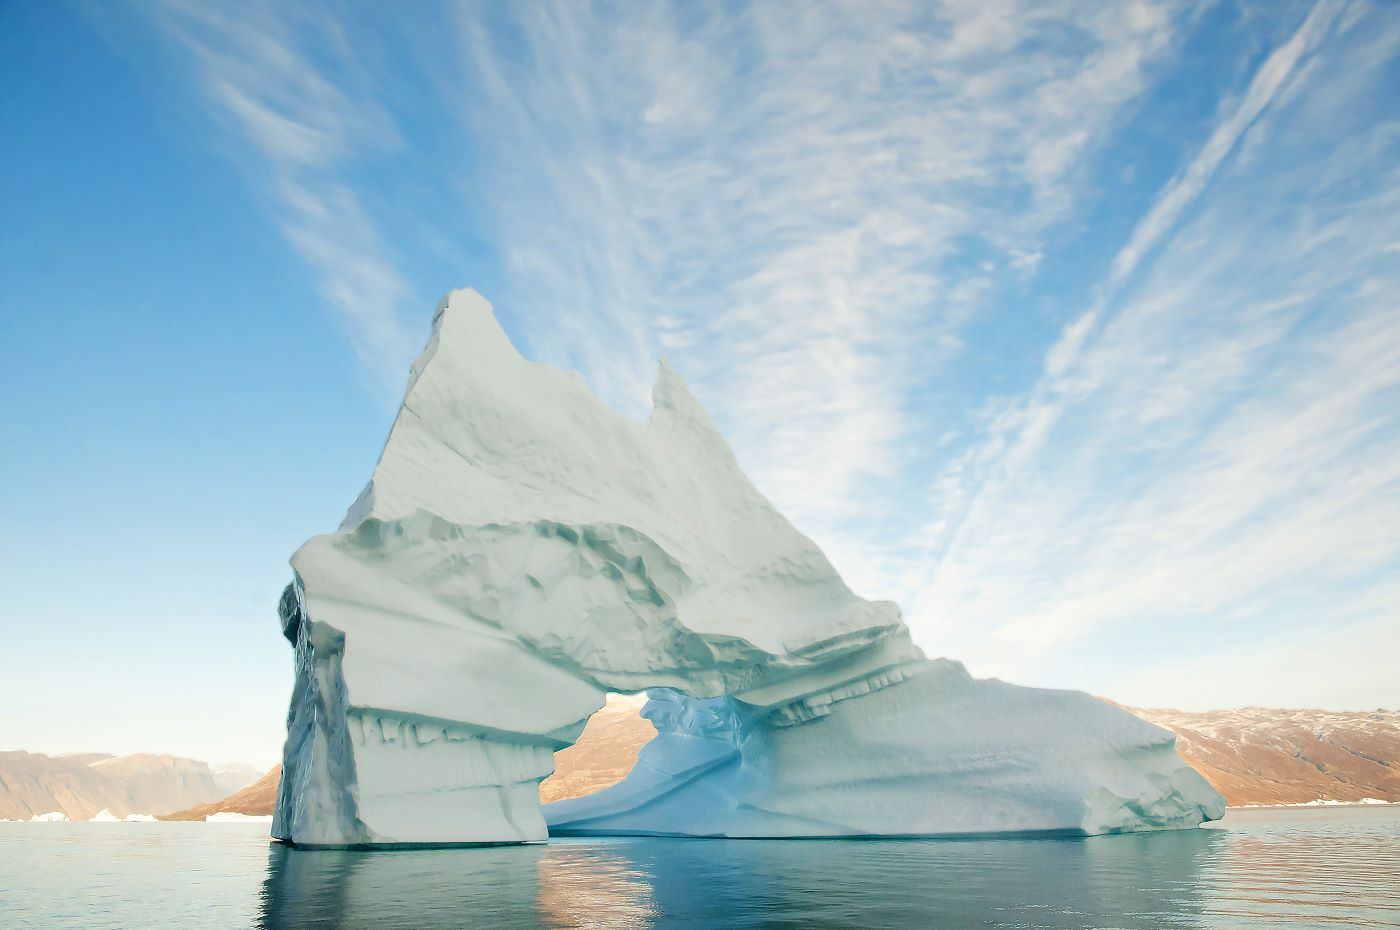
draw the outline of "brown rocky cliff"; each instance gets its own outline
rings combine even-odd
[[[143,753],[121,756],[92,753],[58,756],[24,752],[0,752],[0,818],[25,821],[32,816],[60,810],[73,820],[87,820],[104,809],[117,818],[136,813],[149,814],[173,807],[212,801],[228,793],[205,762],[165,754]]]
[[[1135,714],[1177,733],[1180,755],[1220,791],[1231,806],[1306,803],[1321,800],[1353,802],[1369,799],[1400,802],[1400,712],[1380,710],[1372,712],[1346,712],[1243,708],[1195,713],[1158,709],[1131,709]]]
[[[272,814],[276,804],[281,768],[280,763],[252,784],[219,801],[202,804],[180,811],[158,816],[159,820],[174,821],[202,821],[214,813],[229,812],[255,816]]]

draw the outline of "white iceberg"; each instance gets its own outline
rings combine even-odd
[[[230,811],[219,811],[205,817],[205,823],[217,823],[221,822],[236,823],[259,822],[271,822],[274,818],[270,815],[252,815]]]
[[[69,818],[67,814],[61,811],[55,811],[33,815],[30,819],[30,822],[68,822]]]
[[[121,819],[112,814],[109,810],[104,808],[91,817],[87,822],[95,822],[114,823],[121,822]]]
[[[578,375],[527,362],[513,349],[480,295],[458,290],[438,305],[428,346],[413,366],[405,399],[372,477],[337,532],[309,540],[292,558],[294,577],[279,606],[285,634],[295,647],[297,673],[273,835],[300,846],[366,846],[539,841],[552,832],[751,836],[887,836],[1049,831],[1085,834],[1189,826],[1222,816],[1223,800],[1175,754],[1172,734],[1081,693],[1038,690],[970,678],[956,661],[924,659],[893,605],[854,596],[816,546],[791,526],[745,478],[726,444],[674,371],[662,362],[649,423],[634,423],[595,399]],[[552,753],[573,743],[607,691],[650,694],[645,710],[660,732],[627,780],[594,796],[540,808],[538,783],[553,770]]]

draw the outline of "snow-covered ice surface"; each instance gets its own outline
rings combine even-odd
[[[87,822],[98,823],[151,823],[158,822],[155,816],[142,813],[132,813],[120,818],[115,815],[109,810],[104,808],[91,817]]]
[[[634,423],[596,400],[578,375],[527,362],[510,345],[484,298],[459,290],[439,303],[429,344],[413,366],[406,395],[373,476],[336,533],[310,539],[292,558],[294,577],[279,606],[284,633],[294,646],[297,674],[273,835],[297,844],[342,846],[536,841],[553,832],[757,836],[861,836],[1043,831],[1090,833],[1191,826],[1223,814],[1222,799],[1176,756],[1172,734],[1086,695],[972,680],[956,661],[924,659],[893,605],[854,596],[816,546],[788,523],[741,473],[729,448],[673,369],[662,362],[649,423]],[[626,781],[597,794],[540,808],[538,786],[608,693],[649,690],[645,712],[660,731]]]
[[[205,817],[205,823],[234,823],[269,822],[274,819],[271,815],[252,815],[228,811],[220,811]]]

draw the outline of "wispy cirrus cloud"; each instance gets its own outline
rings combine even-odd
[[[1241,677],[1266,678],[1270,641],[1339,629],[1371,630],[1400,610],[1375,584],[1400,565],[1400,417],[1400,308],[1396,304],[1397,269],[1383,249],[1399,233],[1400,175],[1394,169],[1400,123],[1376,123],[1352,95],[1387,81],[1400,38],[1396,23],[1345,15],[1340,4],[1320,4],[1259,67],[1245,92],[1225,110],[1197,156],[1163,189],[1114,261],[1101,302],[1072,325],[1046,355],[1045,375],[1019,406],[1011,405],[949,485],[962,495],[965,507],[948,532],[914,615],[926,638],[969,657],[982,670],[1061,683],[1089,675],[1122,699],[1162,703],[1162,683],[1192,667],[1190,658],[1158,654],[1158,645],[1230,653]],[[1320,669],[1318,677],[1290,685],[1297,701],[1334,692],[1334,670]],[[1115,652],[1135,648],[1131,673],[1104,665]],[[1176,703],[1211,703],[1222,689],[1207,686]],[[1268,146],[1237,157],[1255,132],[1267,135]]]
[[[348,175],[349,169],[366,155],[397,147],[402,141],[390,111],[377,100],[337,22],[322,11],[302,9],[294,13],[275,4],[221,5],[164,0],[148,10],[160,27],[190,56],[196,82],[244,162],[249,151],[257,160],[247,164],[251,179],[275,207],[281,231],[313,271],[319,292],[343,317],[357,353],[374,375],[389,388],[397,390],[422,333],[404,324],[410,291]]]
[[[1127,242],[1116,252],[1103,282],[1098,285],[1089,308],[1068,323],[1044,354],[1041,376],[1023,398],[1004,403],[988,425],[984,439],[963,451],[936,482],[936,521],[927,534],[927,561],[936,565],[946,548],[955,545],[965,523],[1023,469],[1031,466],[1062,415],[1091,384],[1077,368],[1085,349],[1125,285],[1147,254],[1158,247],[1185,211],[1197,198],[1293,73],[1302,54],[1316,43],[1337,13],[1337,4],[1322,4],[1315,8],[1293,35],[1267,58],[1251,80],[1247,92],[1224,109],[1200,150],[1165,185],[1130,231]]]
[[[469,13],[461,17],[463,84],[481,92],[462,108],[474,135],[494,145],[495,225],[504,256],[514,267],[509,304],[532,321],[532,347],[541,356],[582,368],[609,400],[640,410],[656,352],[665,350],[719,416],[746,466],[762,488],[850,567],[870,562],[848,551],[870,509],[891,507],[871,485],[896,481],[906,464],[901,446],[928,441],[928,411],[919,409],[916,387],[961,351],[961,331],[983,308],[997,276],[1019,276],[1034,266],[1048,228],[1072,208],[1088,157],[1148,82],[1147,69],[1171,50],[1179,7],[1169,3],[1134,3],[1093,10],[1076,4],[831,4],[756,4],[737,12],[669,5],[517,7],[500,20]]]

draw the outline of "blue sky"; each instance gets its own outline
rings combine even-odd
[[[828,553],[859,594],[896,599],[926,652],[963,658],[975,674],[1088,690],[1138,705],[1376,707],[1400,703],[1400,211],[1400,7],[1388,2],[1140,2],[1114,3],[760,4],[2,4],[0,15],[0,349],[6,501],[0,748],[175,752],[211,759],[275,760],[292,670],[273,607],[298,544],[334,527],[370,472],[437,297],[458,285],[480,289],[529,358],[578,369],[606,402],[643,418],[656,358],[665,354],[708,407],[756,484]]]

